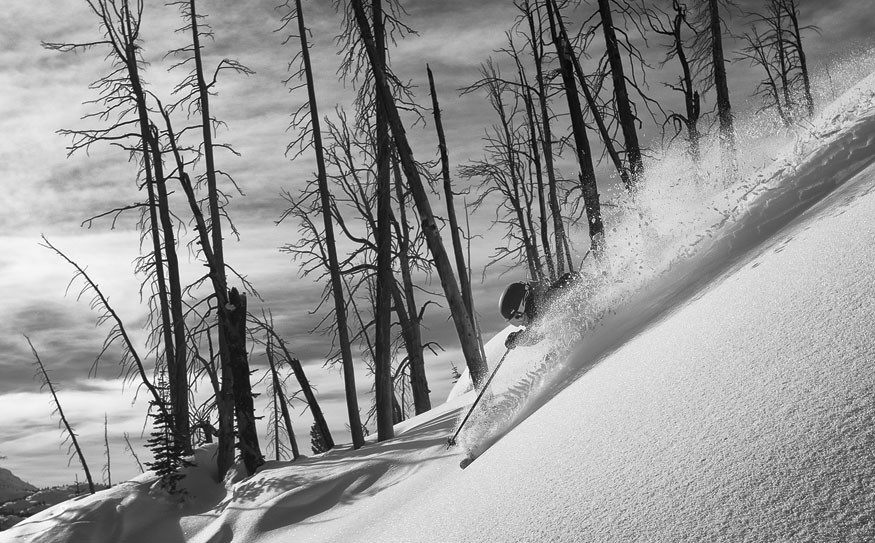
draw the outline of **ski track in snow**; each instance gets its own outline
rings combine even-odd
[[[681,232],[672,232],[668,240],[660,239],[660,232],[647,231],[646,226],[673,220],[671,216],[643,219],[647,193],[639,196],[639,211],[626,219],[634,223],[609,246],[608,253],[624,243],[632,250],[607,263],[606,269],[584,268],[585,282],[556,303],[540,327],[546,338],[541,345],[512,351],[493,384],[493,397],[483,399],[457,441],[468,456],[477,457],[602,359],[630,339],[701,293],[701,289],[745,262],[788,225],[834,192],[844,182],[875,163],[875,74],[864,80],[825,110],[807,136],[792,142],[792,149],[783,151],[769,166],[759,169],[737,184],[715,194],[704,207],[710,211],[683,223]],[[503,353],[503,340],[510,328],[491,341],[488,359],[494,363]],[[663,249],[648,262],[648,243]],[[649,275],[640,272],[643,268],[654,271]]]

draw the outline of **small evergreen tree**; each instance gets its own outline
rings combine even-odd
[[[179,482],[186,476],[182,469],[192,464],[183,458],[183,444],[178,440],[174,431],[175,423],[173,414],[167,410],[159,409],[154,400],[149,404],[158,411],[151,415],[153,419],[153,426],[152,437],[146,442],[153,455],[154,461],[145,463],[147,468],[153,471],[159,477],[161,486],[170,494],[177,494],[183,492],[178,487]],[[162,375],[158,382],[158,387],[163,396],[168,393],[168,387]]]

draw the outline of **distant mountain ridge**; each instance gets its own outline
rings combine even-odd
[[[0,503],[21,498],[31,494],[37,490],[37,488],[19,478],[7,469],[0,467]]]

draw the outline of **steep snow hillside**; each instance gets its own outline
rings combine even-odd
[[[503,366],[493,393],[462,433],[459,446],[448,450],[445,443],[473,396],[461,383],[447,403],[398,427],[398,438],[355,451],[339,450],[291,464],[269,463],[251,478],[231,477],[223,484],[213,483],[210,449],[201,449],[186,481],[187,496],[181,505],[166,497],[148,474],[97,494],[67,502],[28,519],[0,536],[0,542],[272,542],[693,541],[828,541],[863,542],[875,540],[875,336],[871,318],[875,289],[875,83],[871,77],[836,103],[763,170],[739,163],[737,181],[708,192],[694,185],[650,184],[629,206],[609,239],[614,258],[586,269],[586,280],[554,309],[545,326],[546,345],[514,351]],[[493,366],[503,353],[504,332],[486,346]],[[465,471],[457,465],[468,452],[480,455]],[[666,204],[685,192],[690,198],[682,206]],[[564,354],[544,358],[548,348]],[[698,212],[686,203],[698,200]]]

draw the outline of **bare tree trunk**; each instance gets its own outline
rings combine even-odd
[[[222,231],[222,215],[219,199],[213,144],[212,126],[213,122],[210,111],[209,88],[205,77],[202,59],[196,7],[196,0],[189,0],[193,53],[199,99],[207,191],[209,224],[213,257],[213,265],[211,272],[219,286],[224,297],[227,290]],[[227,317],[222,310],[218,314],[219,323],[218,330],[219,352],[221,363],[222,386],[220,395],[217,399],[217,406],[219,414],[218,461],[220,478],[224,475],[234,462],[234,387],[233,374],[228,336],[231,332]]]
[[[274,360],[272,338],[268,335],[267,350],[266,350],[273,381],[274,399],[274,418],[277,423],[274,433],[276,442],[275,443],[276,459],[279,460],[279,442],[278,419],[276,412],[276,404],[279,404],[279,406],[293,456],[293,460],[299,459],[300,454],[291,421],[288,406],[288,402],[283,392],[282,386]]]
[[[535,9],[538,16],[538,29],[536,30],[533,12],[527,0],[524,6],[528,21],[532,40],[532,47],[535,64],[542,129],[542,140],[544,160],[548,183],[549,205],[553,222],[556,252],[556,272],[558,277],[564,274],[566,258],[570,264],[570,255],[565,251],[567,243],[564,224],[558,197],[557,182],[555,174],[552,135],[548,105],[548,97],[543,67],[544,49],[543,32],[536,3]]]
[[[623,66],[610,6],[610,0],[598,0],[600,14],[614,90],[615,105],[626,147],[626,158],[629,166],[630,180],[633,185],[637,182],[643,170],[642,156],[635,123],[636,119],[632,109],[627,89]]]
[[[571,45],[566,36],[557,31],[557,20],[561,17],[555,4],[555,0],[548,0],[547,5],[551,28],[551,32],[560,62],[560,70],[562,75],[569,111],[571,118],[577,158],[580,169],[580,182],[588,221],[591,249],[595,255],[600,256],[603,250],[604,242],[604,228],[601,216],[599,196],[592,158],[592,154],[580,105],[574,74]]]
[[[525,191],[523,175],[519,163],[514,135],[515,131],[510,130],[512,121],[509,117],[502,96],[506,86],[494,65],[490,62],[481,70],[484,75],[491,103],[499,118],[501,134],[496,139],[495,144],[501,148],[497,154],[502,154],[510,180],[507,184],[506,194],[514,211],[520,232],[519,237],[522,242],[528,268],[529,276],[535,281],[542,281],[544,277],[531,225],[530,213],[531,207],[527,192]]]
[[[785,105],[782,105],[781,97],[778,86],[778,82],[772,72],[772,67],[769,59],[766,55],[766,44],[763,43],[761,37],[756,28],[753,28],[753,36],[745,34],[744,38],[749,44],[745,51],[746,54],[754,63],[759,65],[765,72],[766,78],[763,82],[766,87],[765,91],[770,95],[774,105],[785,127],[791,126],[791,120]]]
[[[102,308],[108,317],[106,320],[110,320],[115,323],[115,329],[111,334],[113,340],[117,337],[121,339],[143,386],[148,390],[152,398],[152,402],[163,411],[166,409],[165,403],[159,391],[150,381],[142,359],[137,352],[123,322],[115,311],[109,304],[108,300],[103,294],[96,283],[89,277],[85,270],[53,245],[43,236],[43,246],[51,250],[73,267],[76,271],[75,277],[80,277],[86,282],[88,287],[94,294],[92,306],[96,308]]]
[[[253,397],[249,379],[250,373],[246,345],[247,300],[245,294],[241,294],[233,287],[228,294],[226,312],[228,320],[228,342],[231,369],[233,373],[234,385],[233,391],[239,444],[242,459],[249,475],[253,474],[264,461],[260,450],[254,415]]]
[[[601,112],[596,102],[582,68],[578,57],[570,47],[570,39],[557,6],[556,11],[556,24],[561,40],[568,45],[567,57],[571,62],[590,112],[593,117],[606,150],[614,165],[626,189],[630,191],[634,189],[634,181],[630,168],[625,167]],[[639,150],[639,163],[640,161],[640,148]]]
[[[275,460],[280,462],[280,448],[281,448],[279,432],[279,420],[277,398],[277,392],[278,380],[276,377],[276,372],[273,364],[272,355],[268,353],[268,359],[272,375],[273,391],[272,389],[273,434],[274,438]],[[267,349],[269,352],[270,347],[269,343]]]
[[[413,154],[384,72],[378,58],[377,48],[369,27],[367,18],[361,0],[351,0],[357,24],[372,67],[377,92],[382,96],[404,172],[407,179],[422,222],[423,231],[434,260],[450,309],[461,345],[475,387],[481,386],[487,372],[487,366],[481,355],[477,342],[476,332],[467,312],[447,254],[445,249],[423,184],[418,171]]]
[[[279,343],[285,355],[295,374],[313,416],[327,450],[333,449],[335,444],[320,406],[315,397],[312,387],[309,382],[304,373],[303,368],[299,360],[291,356],[283,343]]]
[[[435,86],[433,73],[427,64],[427,71],[432,102],[435,127],[438,137],[444,193],[446,198],[448,219],[451,230],[451,235],[456,263],[456,268],[463,297],[470,319],[474,322],[474,307],[471,286],[468,277],[468,272],[461,240],[460,230],[454,204],[454,195],[451,178],[447,144],[443,127],[441,112]]]
[[[681,83],[685,101],[685,109],[686,115],[684,121],[687,128],[687,135],[690,154],[694,163],[698,165],[701,159],[700,146],[700,135],[698,129],[698,122],[701,112],[701,106],[700,95],[693,87],[692,71],[685,51],[681,34],[681,27],[686,21],[686,8],[676,0],[672,3],[676,12],[672,29],[677,57],[682,69]]]
[[[167,126],[167,135],[175,160],[179,179],[193,215],[201,249],[210,271],[209,276],[217,303],[218,334],[220,346],[220,359],[224,361],[230,358],[227,349],[227,291],[225,287],[224,274],[218,270],[217,262],[213,250],[208,226],[189,175],[185,171],[185,167],[171,122],[169,115],[162,107],[161,112]],[[235,457],[233,375],[229,363],[220,362],[221,384],[215,372],[210,371],[211,382],[215,391],[219,423],[217,434],[219,442],[217,457],[218,472],[220,480],[232,465]]]
[[[541,256],[538,245],[537,227],[533,219],[534,196],[532,195],[531,176],[529,174],[527,179],[521,164],[521,159],[517,163],[518,167],[519,183],[520,190],[524,204],[523,209],[527,226],[528,234],[528,242],[532,250],[532,254],[534,258],[534,264],[537,274],[536,276],[538,281],[545,281],[544,267],[541,260]]]
[[[298,359],[292,356],[281,337],[275,332],[271,326],[264,325],[265,332],[274,339],[286,358],[286,362],[291,366],[309,408],[314,418],[314,422],[320,432],[327,450],[334,448],[335,444],[318,401],[300,362]]]
[[[107,485],[112,488],[111,465],[111,459],[109,443],[108,434],[108,418],[105,412],[104,423],[104,440],[106,461],[106,465],[105,469],[107,476]]]
[[[179,266],[176,258],[173,228],[169,213],[169,207],[157,139],[153,134],[136,58],[135,44],[130,40],[127,45],[125,61],[132,92],[136,102],[145,180],[149,202],[149,225],[152,242],[153,257],[163,341],[165,346],[165,359],[170,377],[170,398],[175,446],[185,453],[190,452],[190,431],[188,423],[187,382],[184,348],[185,334],[181,303],[181,286],[179,282]],[[167,258],[167,270],[171,277],[169,294],[164,261],[165,254]],[[178,383],[180,366],[183,371],[182,376],[183,383]],[[164,232],[163,251],[160,230]],[[182,345],[175,344],[181,339]],[[133,35],[129,27],[129,35]]]
[[[95,489],[91,474],[86,462],[84,455],[77,439],[77,437],[64,413],[53,385],[37,352],[30,339],[25,335],[27,341],[37,364],[44,386],[48,387],[50,392],[58,414],[64,426],[78,457],[86,476],[91,494],[95,494]]]
[[[392,383],[390,334],[391,320],[391,292],[394,281],[392,268],[390,142],[389,131],[382,97],[377,92],[376,103],[377,217],[376,243],[377,251],[377,279],[375,315],[375,394],[378,442],[394,438],[393,415],[393,388]],[[373,31],[380,70],[386,70],[386,52],[385,33],[383,21],[382,0],[372,0]]]
[[[797,53],[799,65],[803,81],[803,88],[806,105],[809,117],[814,115],[814,103],[811,92],[811,88],[806,56],[804,51],[800,26],[798,9],[796,4],[796,0],[781,0],[783,8],[790,19],[792,24],[792,29],[793,45]]]
[[[725,150],[734,155],[736,145],[731,107],[722,41],[722,27],[720,18],[718,0],[708,0],[709,14],[709,29],[711,40],[712,66],[715,90],[716,90],[720,138]]]
[[[162,227],[169,286],[169,306],[171,318],[174,346],[173,359],[167,360],[174,417],[174,432],[181,454],[191,454],[191,434],[189,418],[188,373],[186,350],[186,334],[182,296],[182,291],[174,228],[170,213],[167,187],[157,130],[150,125],[153,164],[158,198],[157,203]]]
[[[353,446],[356,450],[364,445],[364,438],[359,411],[355,382],[354,369],[350,344],[342,282],[336,249],[334,231],[331,214],[331,204],[326,172],[320,124],[308,46],[306,38],[307,34],[300,0],[295,0],[302,56],[307,84],[311,123],[317,164],[317,172],[329,265],[330,278],[337,322],[338,339],[341,351],[348,416]],[[377,62],[375,47],[372,40],[373,56],[370,62]],[[370,30],[366,18],[359,24],[364,24],[370,35]]]
[[[658,9],[654,12],[649,10],[645,11],[651,29],[658,34],[669,37],[672,42],[665,60],[659,66],[664,66],[671,58],[676,57],[681,66],[681,73],[678,84],[665,84],[670,88],[683,94],[684,98],[685,110],[683,114],[674,112],[667,116],[666,123],[671,122],[675,125],[678,135],[685,128],[690,157],[695,165],[700,164],[700,135],[698,129],[698,122],[701,110],[700,94],[694,89],[692,70],[684,43],[683,32],[685,27],[693,32],[697,32],[687,20],[688,8],[678,0],[672,0],[673,16]],[[667,21],[663,21],[659,14],[667,16]]]
[[[534,167],[536,184],[535,189],[538,203],[539,219],[539,228],[536,228],[530,216],[529,219],[532,230],[540,232],[541,241],[549,277],[551,282],[557,278],[550,242],[548,226],[547,207],[545,197],[543,173],[538,141],[539,134],[537,121],[534,109],[534,99],[523,67],[518,55],[514,49],[513,54],[517,67],[520,80],[522,97],[526,108],[526,115],[529,135],[530,161]]]
[[[783,13],[776,0],[770,5],[774,22],[773,26],[775,33],[775,45],[779,63],[779,76],[781,83],[781,88],[785,107],[788,112],[792,111],[793,107],[793,101],[791,93],[789,77],[790,67],[790,60],[788,56],[787,41],[784,36],[785,31],[783,20]]]
[[[399,206],[399,220],[401,233],[399,243],[399,263],[401,271],[404,296],[403,301],[399,292],[395,296],[396,311],[402,326],[402,332],[408,355],[410,370],[410,380],[415,412],[418,415],[431,409],[430,393],[425,368],[421,328],[421,320],[416,303],[410,265],[410,254],[411,238],[410,229],[407,219],[406,204],[400,171],[397,160],[393,160],[396,194]]]

